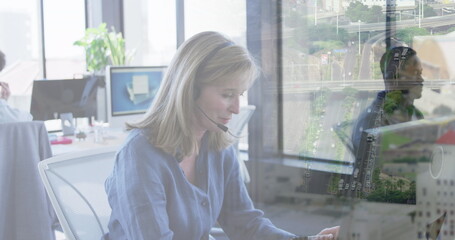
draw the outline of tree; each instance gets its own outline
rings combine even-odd
[[[414,203],[415,205],[416,199],[416,182],[414,181],[412,181],[409,186],[409,188],[406,193],[408,200],[409,203]]]
[[[368,10],[368,14],[365,15],[365,17],[364,21],[368,23],[379,22],[383,21],[385,18],[385,16],[382,11],[382,7],[380,6],[373,6]]]
[[[423,36],[430,35],[429,31],[424,28],[413,27],[409,27],[409,28],[397,30],[397,32],[396,37],[404,42],[409,45],[412,45],[413,40],[414,36]]]
[[[329,182],[327,190],[329,193],[334,194],[338,193],[338,188],[339,182],[341,178],[339,175],[333,175],[335,176],[331,176],[331,180]]]
[[[349,37],[347,31],[344,29],[339,28],[338,31],[338,35],[336,32],[336,26],[335,26],[328,24],[319,24],[315,26],[309,26],[308,28],[308,32],[305,34],[308,34],[310,42],[311,41],[331,41],[329,40],[336,41],[347,42]]]
[[[366,15],[368,11],[368,6],[367,6],[363,4],[359,1],[355,1],[350,3],[345,12],[345,14],[352,22],[356,22],[359,20],[364,20],[365,13]]]
[[[405,181],[404,180],[400,179],[396,182],[396,184],[400,190],[401,192],[402,190],[403,185],[404,187]]]
[[[352,22],[356,22],[359,20],[363,22],[371,23],[374,22],[379,22],[385,18],[385,16],[382,12],[382,7],[380,6],[373,6],[370,8],[359,1],[355,1],[357,2],[351,2],[349,6],[347,8],[345,12],[345,14]]]
[[[392,190],[393,190],[394,186],[393,188],[393,182],[388,179],[387,178],[384,182],[385,190],[388,192]]]
[[[428,17],[437,16],[437,14],[434,9],[434,8],[426,4],[423,7],[423,16],[424,18]],[[415,10],[417,12],[419,12],[419,6],[417,6]]]

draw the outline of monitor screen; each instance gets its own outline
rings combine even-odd
[[[142,116],[150,106],[160,86],[166,67],[162,66],[157,67],[145,66],[108,66],[106,72],[108,122],[112,128],[124,128],[125,122],[136,120]]]
[[[96,115],[96,94],[97,78],[85,78],[83,79],[48,80],[35,80],[33,84],[31,104],[31,108],[30,110],[34,120],[44,120],[58,119],[62,113],[72,113],[74,118],[91,117]]]

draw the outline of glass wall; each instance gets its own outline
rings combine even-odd
[[[300,191],[306,193],[315,192],[341,199],[355,199],[361,202],[366,212],[348,211],[356,225],[351,225],[345,233],[348,239],[423,239],[434,221],[439,218],[444,224],[441,231],[440,239],[454,239],[454,209],[451,185],[455,179],[452,162],[455,124],[454,68],[455,64],[455,14],[453,1],[363,1],[290,0],[281,2],[281,44],[279,48],[282,73],[279,80],[282,85],[280,92],[282,99],[280,107],[282,111],[280,129],[282,133],[282,152],[286,157],[302,160]],[[311,169],[326,172],[325,177],[317,180],[310,176]],[[292,194],[299,192],[296,188],[288,191]],[[383,222],[396,222],[394,226]],[[440,217],[447,213],[445,220]],[[396,224],[401,227],[398,233]]]

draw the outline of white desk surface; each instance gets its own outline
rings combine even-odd
[[[57,144],[51,145],[52,152],[54,156],[62,154],[74,152],[94,149],[113,146],[119,146],[123,143],[125,139],[128,134],[129,133],[124,131],[118,130],[108,130],[106,134],[104,134],[104,140],[100,142],[95,142],[94,136],[93,132],[88,134],[85,140],[80,140],[73,136],[64,136],[73,140],[71,144]]]

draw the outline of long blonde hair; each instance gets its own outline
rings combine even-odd
[[[155,146],[179,159],[199,151],[197,140],[193,131],[196,107],[195,102],[203,86],[208,84],[222,82],[235,76],[240,76],[251,84],[258,74],[258,69],[252,57],[246,49],[234,43],[222,34],[215,32],[202,32],[185,41],[177,51],[168,68],[156,97],[143,119],[136,123],[127,123],[127,129],[140,128],[149,130],[149,141]],[[224,132],[207,132],[209,149],[222,150],[232,143],[232,139]]]

